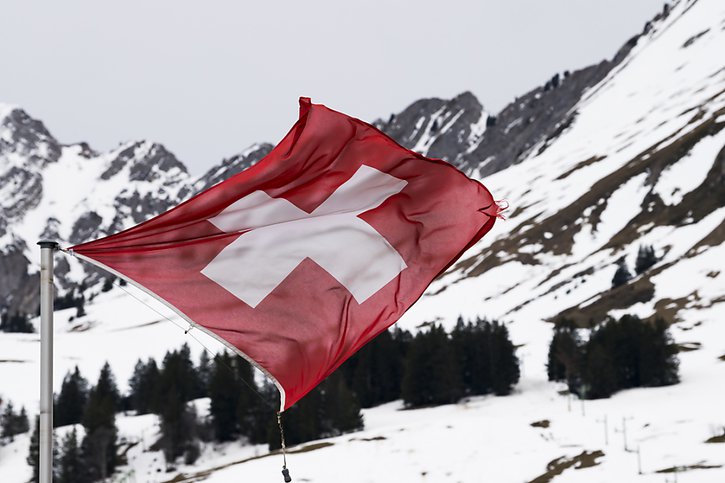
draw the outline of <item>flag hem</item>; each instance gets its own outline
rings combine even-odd
[[[89,257],[68,249],[68,251],[71,255],[101,268],[125,280],[132,285],[163,304],[187,322],[193,327],[196,328],[215,339],[251,364],[265,375],[268,379],[272,381],[277,388],[280,394],[280,407],[279,412],[284,412],[286,397],[285,390],[275,377],[253,359],[243,352],[210,330],[196,323],[172,304],[132,279],[108,266]]]

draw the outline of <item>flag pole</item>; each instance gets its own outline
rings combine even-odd
[[[43,240],[37,243],[41,248],[40,297],[40,309],[41,325],[40,329],[41,347],[40,403],[39,432],[39,483],[52,483],[53,475],[53,439],[52,435],[53,427],[53,309],[54,287],[53,279],[54,261],[53,256],[58,247],[56,242]]]

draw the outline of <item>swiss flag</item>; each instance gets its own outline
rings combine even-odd
[[[162,214],[126,231],[70,248],[76,254],[115,273],[156,296],[197,328],[209,332],[263,371],[280,389],[282,410],[289,408],[370,340],[393,324],[423,293],[428,284],[493,227],[499,209],[488,190],[443,161],[428,159],[404,148],[371,125],[300,98],[300,118],[283,140],[259,163]]]

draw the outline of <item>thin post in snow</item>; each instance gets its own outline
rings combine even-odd
[[[623,417],[622,420],[622,429],[624,446],[624,450],[625,452],[629,452],[629,450],[627,442],[627,438],[626,425],[627,421],[632,419],[632,417]]]
[[[603,423],[604,427],[604,434],[605,446],[608,446],[608,416],[605,414],[602,419],[597,419],[597,422],[602,423]]]
[[[53,475],[53,336],[53,310],[54,288],[53,274],[54,268],[54,253],[58,246],[57,242],[49,241],[38,241],[41,251],[40,292],[40,310],[41,324],[40,328],[41,342],[40,407],[39,426],[39,483],[52,483]]]

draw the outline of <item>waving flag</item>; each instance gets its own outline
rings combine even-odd
[[[300,118],[284,139],[259,163],[150,220],[114,235],[70,248],[76,254],[115,273],[160,299],[194,326],[215,336],[269,376],[280,390],[282,411],[290,407],[369,341],[392,324],[419,298],[431,281],[493,227],[498,208],[488,190],[443,161],[428,159],[404,148],[369,124],[300,98]]]

